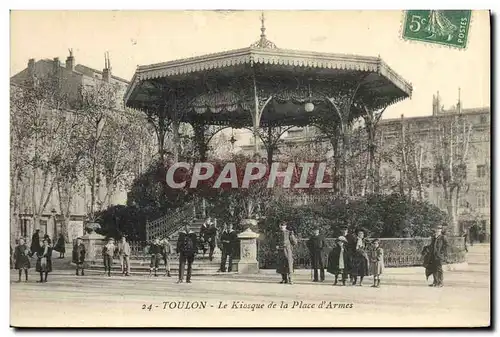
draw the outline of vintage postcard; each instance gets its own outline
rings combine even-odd
[[[10,110],[10,323],[12,327],[382,327],[489,327],[491,323],[490,243],[491,239],[491,196],[490,12],[469,10],[334,11],[11,11]]]

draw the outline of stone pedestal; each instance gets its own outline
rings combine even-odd
[[[238,273],[243,274],[253,274],[259,272],[259,266],[257,258],[257,242],[256,240],[259,235],[257,233],[253,232],[251,228],[247,228],[247,229],[238,235],[240,242],[240,259],[238,262]]]
[[[104,241],[105,237],[102,235],[93,232],[83,236],[82,239],[85,246],[86,251],[86,255],[85,260],[87,263],[94,264],[101,255],[102,248],[105,243]]]

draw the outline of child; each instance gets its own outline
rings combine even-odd
[[[157,270],[159,269],[159,265],[161,256],[162,247],[158,238],[156,238],[149,248],[149,253],[151,254],[150,271],[149,277],[150,275],[151,277],[154,270],[154,276],[157,277]]]
[[[73,261],[76,265],[76,275],[79,276],[79,269],[81,269],[81,276],[84,276],[84,263],[86,252],[85,246],[82,241],[82,238],[78,237],[75,245],[73,248],[73,254],[72,252]]]
[[[24,270],[25,274],[25,282],[29,281],[28,280],[28,271],[30,267],[30,261],[29,257],[31,254],[30,250],[26,244],[24,238],[19,238],[19,244],[15,247],[14,254],[15,265],[15,269],[19,270],[19,278],[18,282],[21,282],[22,271]]]
[[[162,253],[166,271],[165,270],[165,275],[169,277],[171,277],[170,266],[170,256],[172,253],[173,249],[170,243],[170,236],[169,238],[168,236],[163,239],[162,244]]]
[[[52,271],[52,265],[51,261],[52,251],[52,247],[49,242],[50,241],[46,238],[43,239],[41,251],[37,252],[37,256],[36,271],[40,273],[40,281],[36,282],[42,283],[47,282],[48,273]]]
[[[113,263],[113,258],[115,254],[115,250],[116,248],[114,244],[114,239],[110,238],[107,243],[103,248],[103,255],[104,261],[105,275],[107,271],[108,277],[112,276],[111,275],[110,273],[111,271],[111,267]]]
[[[380,276],[383,272],[384,268],[384,255],[383,250],[380,246],[380,242],[379,239],[376,239],[372,242],[373,248],[370,252],[370,262],[371,272],[374,276],[374,283],[371,287],[380,287]]]
[[[347,239],[343,236],[340,236],[336,241],[336,245],[329,254],[328,261],[327,271],[335,276],[334,286],[338,284],[338,275],[341,274],[342,278],[342,286],[346,286],[347,272],[349,269],[348,265],[349,261],[348,258],[348,254],[345,245],[347,243]]]

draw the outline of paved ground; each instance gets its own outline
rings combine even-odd
[[[15,326],[125,326],[132,327],[147,326],[164,327],[215,326],[241,327],[256,326],[315,326],[338,327],[369,326],[489,326],[489,246],[482,245],[471,248],[468,269],[445,272],[445,288],[428,287],[423,274],[423,268],[388,269],[382,279],[381,288],[370,288],[371,278],[367,279],[363,287],[333,287],[331,275],[324,284],[311,283],[309,271],[301,271],[295,274],[295,285],[278,285],[279,277],[275,273],[267,272],[252,276],[232,275],[222,275],[215,277],[196,277],[191,284],[176,284],[174,278],[133,276],[128,278],[115,276],[109,278],[96,273],[77,278],[68,269],[49,274],[49,282],[45,284],[36,283],[34,273],[29,283],[11,283],[11,324]],[[18,279],[14,272],[10,275],[12,281]],[[281,303],[286,303],[289,307],[280,309]],[[192,307],[180,310],[180,305]],[[268,308],[274,304],[277,308]]]

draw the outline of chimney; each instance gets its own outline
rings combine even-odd
[[[433,115],[437,115],[440,114],[441,105],[439,92],[438,90],[436,96],[433,95],[433,106],[432,113]]]
[[[105,68],[104,66],[102,77],[105,82],[110,82],[111,76],[111,66],[109,58],[109,54],[107,51],[105,54]]]
[[[75,69],[75,60],[73,56],[73,49],[69,49],[69,55],[66,60],[66,69],[71,70],[69,71],[74,71]]]
[[[35,59],[31,58],[33,59],[29,59],[28,64],[28,73],[30,77],[34,76],[35,74]]]

